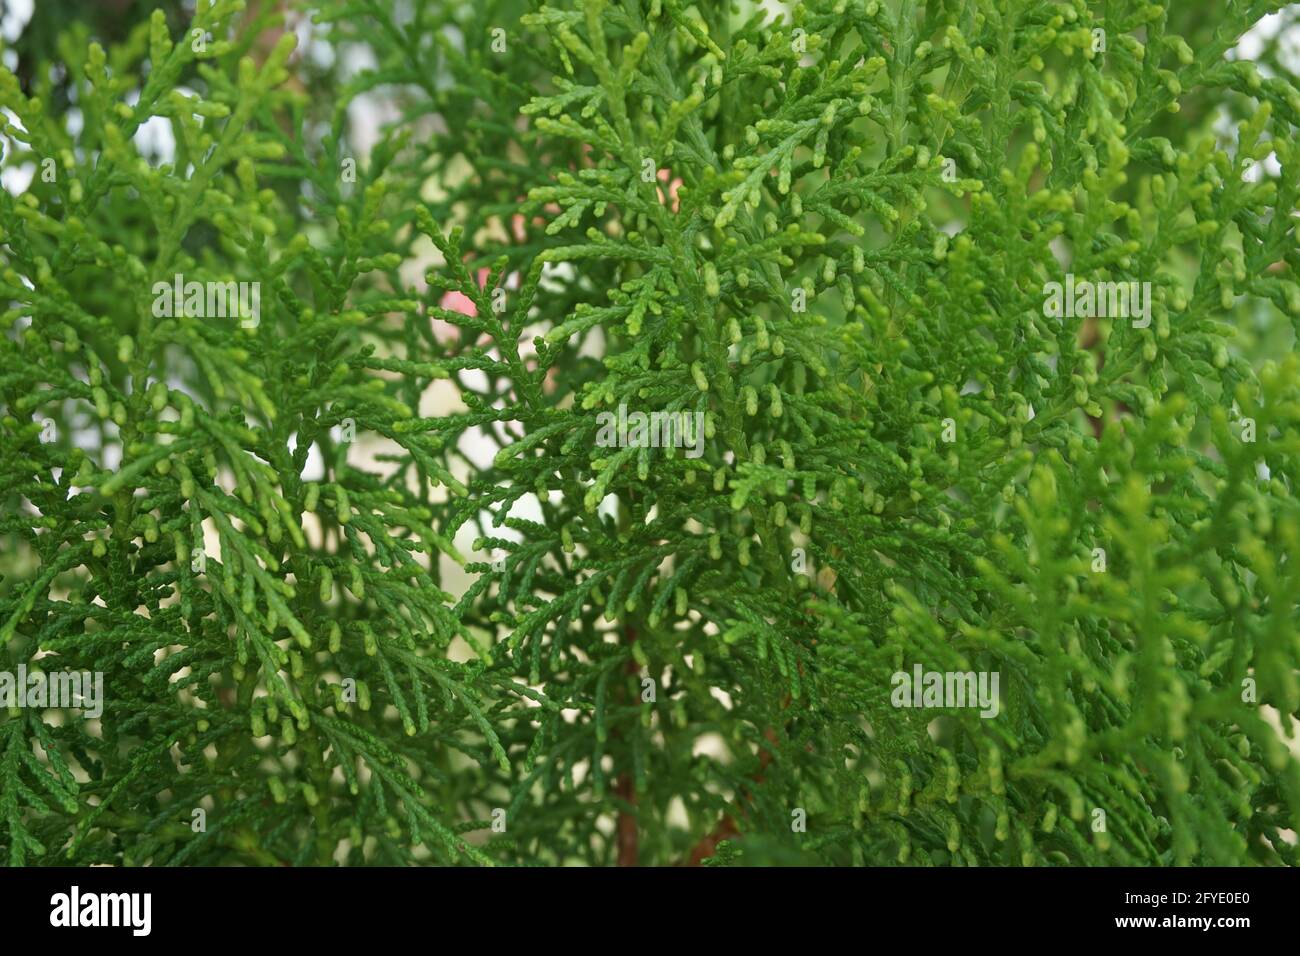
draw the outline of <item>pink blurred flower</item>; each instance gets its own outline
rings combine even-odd
[[[671,171],[667,168],[658,170],[657,177],[661,182],[668,184],[666,194],[664,188],[659,189],[661,203],[668,205],[673,213],[678,213],[680,202],[678,196],[678,189],[684,183],[681,178],[670,179]]]
[[[477,306],[471,298],[458,290],[450,290],[444,293],[439,303],[441,309],[457,312],[467,316],[478,317]],[[440,343],[454,341],[459,334],[455,325],[439,318],[432,319],[435,337]],[[519,288],[521,277],[518,271],[507,274],[503,286],[507,291]],[[476,280],[480,288],[484,288],[491,273],[489,268],[483,267],[476,270]],[[485,332],[480,341],[487,341],[490,337]]]
[[[516,242],[524,242],[527,237],[527,223],[524,215],[520,213],[512,215],[511,226]],[[545,205],[542,210],[554,216],[562,211],[559,205],[552,202]],[[548,220],[541,216],[532,216],[531,225],[538,227],[546,227]],[[525,197],[519,197],[518,201],[523,202]]]
[[[472,317],[477,316],[477,310],[475,304],[470,298],[459,291],[449,289],[443,296],[440,302],[440,307],[447,310],[459,312]],[[490,268],[484,267],[477,270],[476,279],[480,289],[483,288],[490,274]]]
[[[440,308],[473,317],[477,317],[477,309],[473,300],[458,290],[450,290],[444,293],[439,303]],[[456,327],[447,321],[435,318],[433,322],[435,337],[439,342],[448,342],[454,340],[458,334]],[[482,289],[490,274],[490,269],[484,267],[477,271],[476,280]]]

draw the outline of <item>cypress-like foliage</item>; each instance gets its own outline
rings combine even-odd
[[[1230,51],[1278,2],[1235,0],[1196,10],[1145,0],[808,0],[778,14],[750,2],[658,0],[331,0],[310,4],[201,0],[190,24],[156,11],[106,50],[78,26],[25,78],[0,68],[4,171],[30,170],[30,185],[0,192],[0,654],[5,673],[102,673],[101,713],[12,692],[0,717],[0,849],[10,864],[436,863],[1082,865],[1295,864],[1300,778],[1294,743],[1299,704],[1300,255],[1295,237],[1300,89],[1274,41],[1249,62]],[[383,119],[369,147],[355,126],[369,112]],[[141,144],[166,128],[174,156]]]

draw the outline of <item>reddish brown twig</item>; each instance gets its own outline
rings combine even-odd
[[[637,866],[639,854],[639,836],[635,808],[637,800],[634,781],[630,772],[624,771],[617,776],[614,789],[615,794],[627,805],[634,809],[629,810],[626,806],[620,809],[617,820],[617,866]],[[638,636],[636,630],[629,625],[625,627],[624,634],[627,643],[631,644],[635,642]],[[637,673],[636,661],[632,659],[625,664],[625,673],[632,676]],[[624,687],[619,692],[620,699],[625,699],[626,691]],[[621,736],[616,729],[611,735],[616,739]]]
[[[717,825],[693,847],[684,864],[688,866],[698,866],[706,859],[713,856],[719,843],[740,835],[736,821],[732,814],[726,813]],[[749,778],[755,784],[762,784],[765,779],[764,772],[773,759],[771,751],[762,747],[759,752],[759,770]],[[736,797],[741,818],[746,815],[746,808],[753,801],[752,793],[743,787]],[[763,735],[774,747],[778,744],[774,728],[767,728]],[[789,705],[791,699],[788,694],[782,702],[783,709]]]
[[[714,828],[693,847],[683,865],[696,866],[715,854],[717,845],[723,841],[740,835],[737,823],[732,814],[726,813]],[[773,750],[759,748],[759,770],[749,778],[756,785],[765,781],[765,772],[773,758]],[[746,808],[753,800],[752,793],[743,787],[737,795],[737,802],[741,817],[745,816]],[[819,575],[823,586],[833,593],[837,577],[832,568],[825,568]],[[774,728],[768,726],[763,735],[775,750],[778,744],[778,739]],[[791,695],[786,694],[780,704],[783,711],[789,707],[792,701]],[[801,677],[804,672],[802,662],[798,666]],[[837,557],[840,551],[836,547],[833,552]]]
[[[638,866],[639,840],[636,817],[633,812],[623,809],[619,813],[617,823],[617,866]],[[614,792],[627,803],[635,806],[636,800],[635,788],[631,775],[624,771],[617,779]]]
[[[717,847],[722,841],[727,840],[740,835],[730,815],[724,815],[717,827],[698,842],[692,849],[684,865],[693,867],[701,865],[704,860],[715,855]]]

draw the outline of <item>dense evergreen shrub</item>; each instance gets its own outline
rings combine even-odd
[[[1297,463],[1300,459],[1297,86],[1276,40],[1243,60],[1239,38],[1282,4],[1042,0],[812,0],[775,13],[752,4],[669,0],[332,0],[307,6],[200,0],[191,22],[169,4],[104,48],[80,22],[0,72],[6,184],[0,198],[0,654],[6,672],[102,673],[102,714],[11,694],[0,721],[0,846],[10,864],[364,863],[1293,864],[1300,807]],[[993,708],[906,693],[916,671],[999,681]]]

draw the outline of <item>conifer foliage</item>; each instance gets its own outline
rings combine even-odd
[[[784,7],[703,0],[329,0],[308,4],[199,0],[191,22],[160,8],[107,49],[77,23],[26,78],[0,68],[4,171],[28,170],[29,184],[0,191],[0,656],[4,672],[102,673],[102,715],[8,696],[0,713],[0,849],[8,863],[225,864],[1296,864],[1300,545],[1300,255],[1296,240],[1300,90],[1276,39],[1246,61],[1237,42],[1282,3],[1232,0],[1206,6],[1140,0],[813,0]],[[913,674],[995,676],[993,707],[962,706]],[[355,127],[366,114],[383,118],[372,146]],[[148,145],[161,126],[175,139],[171,156]]]

